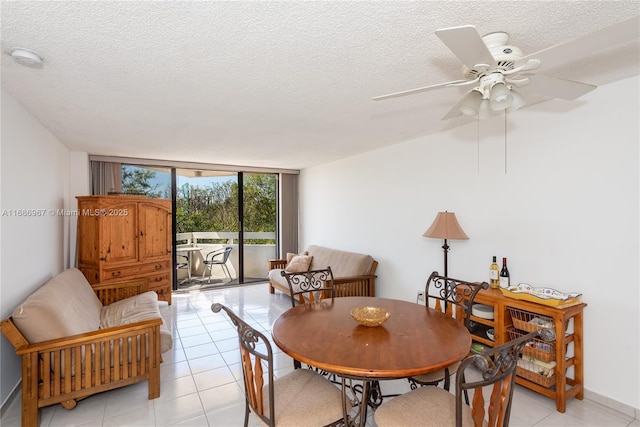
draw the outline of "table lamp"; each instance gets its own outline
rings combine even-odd
[[[447,240],[451,239],[456,240],[467,240],[469,238],[462,229],[457,220],[454,212],[446,212],[439,212],[431,225],[423,235],[425,237],[443,239],[444,243],[442,247],[444,252],[444,276],[448,278],[448,268],[447,255],[449,248]]]

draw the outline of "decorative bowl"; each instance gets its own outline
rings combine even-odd
[[[491,340],[494,341],[495,337],[495,332],[493,328],[489,329],[486,332],[487,337]]]
[[[354,320],[361,325],[369,327],[375,327],[379,326],[390,318],[390,314],[385,308],[365,306],[363,307],[359,307],[352,309],[350,313]]]

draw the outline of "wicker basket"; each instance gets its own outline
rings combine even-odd
[[[520,330],[531,332],[545,328],[553,328],[554,323],[552,318],[533,313],[527,311],[509,307],[509,311],[511,315],[514,327]]]
[[[555,384],[555,375],[548,377],[541,375],[518,366],[516,369],[516,373],[517,375],[542,386],[548,388]]]
[[[523,347],[522,354],[529,357],[532,357],[545,362],[550,362],[555,360],[555,341],[551,341],[547,342],[537,338],[534,338]],[[508,332],[511,340],[516,339],[527,334],[516,329],[510,328]]]

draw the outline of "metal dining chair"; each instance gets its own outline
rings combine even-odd
[[[480,353],[469,356],[461,362],[456,377],[456,391],[455,395],[444,389],[436,387],[421,387],[383,403],[374,414],[375,422],[378,427],[414,426],[418,427],[469,426],[507,427],[509,423],[517,365],[522,348],[534,338],[539,336],[546,341],[555,340],[555,332],[550,329],[541,329]],[[468,390],[473,390],[472,405],[465,404],[461,396]],[[485,410],[485,388],[490,389],[488,404],[488,411]]]
[[[475,298],[478,292],[482,289],[486,289],[490,286],[485,282],[480,283],[468,282],[439,275],[438,272],[433,272],[428,279],[425,288],[425,304],[441,312],[450,317],[463,316],[462,320],[465,327],[470,330],[470,323],[471,309]],[[449,391],[450,385],[450,378],[458,369],[460,362],[457,362],[452,365],[440,370],[427,374],[409,378],[410,385],[412,389],[416,388],[423,385],[437,385],[441,382],[444,382],[444,389]]]
[[[333,276],[330,265],[324,269],[312,270],[304,272],[289,272],[285,270],[281,271],[281,275],[286,278],[289,288],[292,303],[292,307],[296,307],[296,300],[301,304],[327,298],[334,298]],[[294,359],[294,368],[298,370],[302,366],[300,362]],[[330,376],[332,379],[336,376]]]
[[[343,405],[341,390],[328,380],[312,370],[297,369],[283,376],[274,377],[274,364],[272,347],[266,336],[253,328],[224,305],[217,303],[210,306],[214,314],[224,310],[237,328],[245,389],[245,414],[244,427],[248,426],[249,413],[253,412],[265,425],[284,427],[343,425],[346,415],[346,409]]]
[[[304,272],[288,272],[285,270],[281,271],[281,275],[286,278],[288,284],[292,302],[292,307],[296,307],[296,300],[301,304],[327,298],[334,298],[334,280],[332,271],[330,266],[323,269],[312,270]]]
[[[225,247],[225,248],[216,250],[208,253],[205,257],[203,262],[204,266],[203,274],[201,279],[203,280],[208,269],[209,270],[208,283],[210,283],[212,272],[212,267],[215,265],[220,265],[225,275],[225,277],[228,276],[230,280],[233,280],[227,264],[230,254],[233,248],[231,247]]]

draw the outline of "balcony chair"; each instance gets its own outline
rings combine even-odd
[[[187,281],[191,282],[192,277],[191,276],[191,271],[189,263],[189,259],[186,255],[176,254],[176,270],[185,269],[187,270],[187,279],[184,280]]]
[[[464,326],[469,330],[470,324],[471,309],[475,298],[480,289],[486,289],[490,286],[486,282],[478,283],[473,283],[438,275],[438,272],[433,272],[428,279],[425,288],[425,304],[451,317],[463,316],[463,320]],[[444,389],[448,391],[450,388],[450,378],[458,369],[460,362],[457,362],[452,365],[440,370],[427,374],[409,378],[410,385],[412,389],[425,385],[437,385],[444,380]],[[468,398],[465,393],[465,400],[468,405]]]
[[[229,258],[231,252],[233,248],[231,247],[225,247],[225,248],[216,250],[208,253],[205,257],[203,263],[204,267],[202,278],[203,281],[208,268],[209,274],[207,283],[210,283],[212,272],[212,267],[215,265],[220,265],[225,275],[229,277],[229,280],[233,280],[227,265],[226,264]]]
[[[461,362],[456,379],[456,394],[452,395],[449,391],[436,387],[420,387],[382,404],[375,413],[375,422],[378,427],[395,426],[409,427],[413,426],[428,427],[457,426],[486,426],[491,427],[508,426],[509,422],[517,364],[521,350],[527,342],[538,336],[547,341],[555,339],[555,333],[549,329],[540,329],[496,347],[468,357]],[[462,394],[468,390],[473,390],[473,401],[471,406],[462,402]],[[491,390],[488,401],[488,414],[485,410],[485,403],[483,391],[485,387]]]
[[[343,425],[346,415],[346,410],[343,406],[341,390],[329,381],[311,370],[298,369],[278,378],[274,378],[274,365],[272,347],[266,336],[251,327],[231,310],[223,305],[216,303],[211,308],[214,313],[224,310],[237,328],[242,364],[245,392],[245,416],[244,427],[248,426],[249,412],[253,412],[265,425],[284,427]]]

